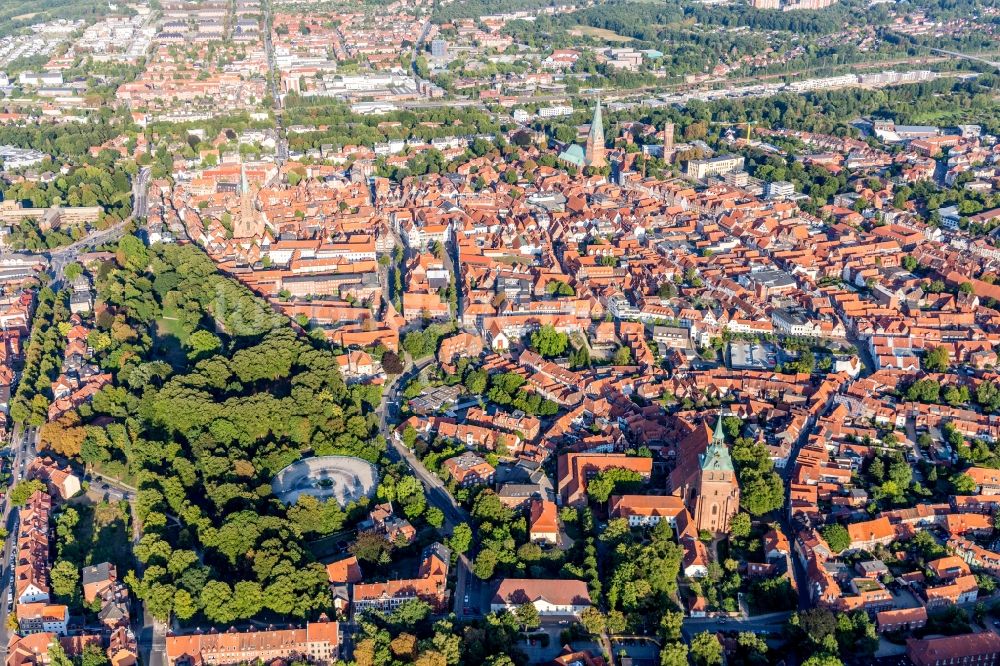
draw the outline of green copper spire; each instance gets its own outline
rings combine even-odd
[[[724,444],[725,438],[723,428],[723,418],[721,414],[718,417],[714,428],[713,439],[713,443],[717,443],[716,442]]]
[[[734,471],[734,467],[730,454],[729,449],[725,442],[724,433],[722,427],[722,416],[720,415],[717,419],[712,439],[705,451],[700,457],[700,465],[702,470]]]

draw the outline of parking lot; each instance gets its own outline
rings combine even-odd
[[[777,351],[772,345],[753,342],[734,342],[729,345],[730,366],[734,369],[773,369],[777,362]]]

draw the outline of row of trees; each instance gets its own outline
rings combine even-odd
[[[52,397],[51,384],[59,374],[62,362],[62,354],[66,341],[65,334],[60,329],[60,322],[66,327],[69,316],[68,291],[55,292],[47,286],[38,291],[37,304],[32,321],[32,336],[26,352],[23,371],[10,407],[10,416],[14,421],[40,426],[46,422],[49,404]]]

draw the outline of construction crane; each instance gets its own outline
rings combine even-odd
[[[711,120],[710,125],[722,125],[732,127],[746,126],[746,134],[744,138],[748,143],[751,139],[751,135],[754,124],[753,122],[734,122],[712,121]]]

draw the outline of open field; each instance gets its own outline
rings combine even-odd
[[[580,25],[569,30],[569,34],[580,36],[592,37],[610,42],[626,42],[633,41],[633,38],[624,36],[607,29]]]

